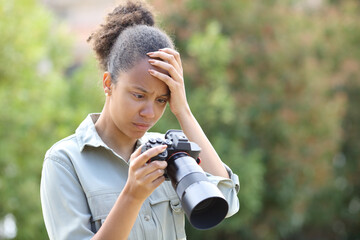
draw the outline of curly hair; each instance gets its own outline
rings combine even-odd
[[[87,41],[92,43],[93,47],[102,70],[110,72],[113,81],[115,83],[120,72],[125,72],[131,69],[139,61],[147,56],[146,53],[158,50],[162,48],[174,48],[172,40],[166,33],[155,26],[154,17],[148,6],[141,2],[133,2],[129,1],[124,5],[120,5],[107,15],[105,23],[100,25],[99,29],[90,35]]]

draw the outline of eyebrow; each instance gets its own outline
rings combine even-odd
[[[148,93],[150,92],[145,89],[139,86],[134,86],[132,87],[144,93]],[[170,95],[170,93],[167,93],[159,96],[164,96],[169,97]]]

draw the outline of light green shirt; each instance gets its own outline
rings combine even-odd
[[[126,183],[128,175],[128,163],[104,143],[97,133],[94,125],[100,114],[90,114],[80,125],[74,134],[56,143],[46,154],[43,166],[41,182],[41,201],[44,219],[48,234],[50,239],[65,240],[75,239],[79,240],[90,239],[99,229],[105,220]],[[172,186],[170,181],[166,181],[156,189],[143,204],[128,239],[151,240],[159,240],[186,239],[184,220],[184,214],[179,200]],[[239,181],[237,175],[233,174],[227,166],[231,179],[208,175],[209,180],[216,185],[224,195],[229,204],[228,218],[239,210],[239,202],[237,195],[239,188]],[[157,133],[148,133],[137,142],[137,147],[152,137],[164,137]]]

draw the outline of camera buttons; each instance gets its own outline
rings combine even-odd
[[[172,145],[172,141],[171,141],[168,139],[166,139],[164,143],[168,146],[168,147]]]

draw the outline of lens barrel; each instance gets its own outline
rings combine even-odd
[[[221,222],[225,217],[228,211],[228,204],[219,189],[207,179],[205,173],[202,169],[196,162],[194,158],[183,152],[178,152],[171,156],[168,160],[167,174],[170,179],[175,190],[181,202],[184,211],[189,221],[194,227],[202,230],[212,228]]]

